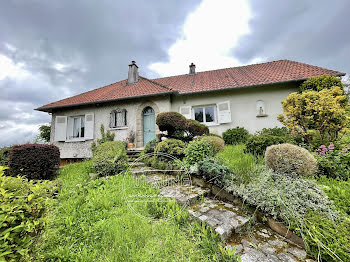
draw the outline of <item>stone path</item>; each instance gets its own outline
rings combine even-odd
[[[242,262],[285,262],[310,262],[315,260],[309,258],[304,249],[292,243],[272,230],[267,226],[257,222],[254,214],[239,205],[216,199],[210,193],[210,189],[192,185],[190,181],[184,184],[177,176],[167,174],[163,174],[148,167],[143,167],[141,163],[132,167],[132,173],[136,176],[143,175],[150,184],[159,188],[160,195],[173,198],[181,205],[186,205],[189,214],[196,220],[207,223],[227,244],[226,248],[231,249],[235,249],[236,254],[240,254]],[[135,154],[130,160],[130,164],[135,158]]]

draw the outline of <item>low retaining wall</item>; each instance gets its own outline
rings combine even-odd
[[[211,193],[220,199],[228,201],[238,205],[243,205],[244,203],[240,198],[236,197],[227,191],[214,185],[210,184],[206,182],[200,177],[192,175],[192,183],[201,187],[209,188]],[[302,238],[297,235],[289,229],[283,225],[283,223],[277,221],[271,217],[267,217],[267,224],[271,229],[287,239],[300,247],[305,248],[305,244]],[[263,222],[263,217],[267,216],[258,210],[256,210],[257,218],[260,222]]]

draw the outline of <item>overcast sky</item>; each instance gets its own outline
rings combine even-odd
[[[187,73],[189,64],[194,61],[197,71],[214,69],[282,59],[289,59],[312,64],[348,73],[350,69],[350,0],[319,1],[313,0],[233,0],[176,0],[171,1],[149,0],[120,1],[104,0],[97,1],[83,0],[59,0],[55,1],[39,0],[9,0],[0,2],[0,146],[33,141],[41,124],[49,123],[51,117],[46,113],[33,111],[33,109],[53,101],[127,78],[128,65],[132,59],[137,62],[141,76],[152,78]]]

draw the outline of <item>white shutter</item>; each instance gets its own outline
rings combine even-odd
[[[184,106],[180,107],[180,114],[181,114],[188,119],[191,119],[191,107],[189,106]]]
[[[217,103],[218,119],[218,123],[230,123],[231,121],[231,117],[230,102],[228,101],[223,102]]]
[[[54,141],[66,141],[66,137],[67,121],[67,117],[65,116],[56,116],[55,121],[55,132]]]
[[[85,137],[84,135],[85,140],[93,139],[94,137],[94,115],[93,113],[89,113],[85,115]]]

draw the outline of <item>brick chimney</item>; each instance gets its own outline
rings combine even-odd
[[[189,74],[191,75],[195,75],[195,64],[191,63],[189,66]]]
[[[129,66],[128,77],[127,84],[134,84],[138,82],[139,75],[138,72],[138,66],[137,66],[135,61],[132,61],[130,65]]]

